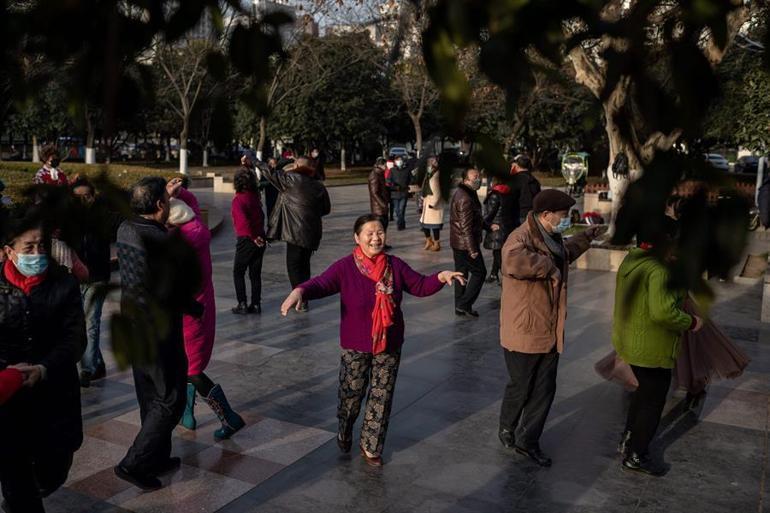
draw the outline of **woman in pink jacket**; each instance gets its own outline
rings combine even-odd
[[[222,423],[222,427],[213,434],[216,440],[228,439],[245,425],[244,421],[230,406],[220,385],[216,384],[204,373],[211,356],[215,337],[216,315],[215,298],[212,277],[212,265],[210,249],[211,234],[201,218],[197,200],[193,194],[182,188],[177,188],[171,201],[168,224],[178,228],[181,236],[195,251],[199,259],[201,274],[201,288],[195,299],[203,305],[203,315],[199,318],[188,315],[184,316],[183,323],[185,348],[188,360],[188,374],[187,403],[181,423],[185,428],[194,430],[197,424],[194,415],[194,409],[196,392],[201,395]]]

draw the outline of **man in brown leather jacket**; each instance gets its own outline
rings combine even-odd
[[[463,181],[459,185],[453,196],[450,209],[450,245],[453,250],[455,266],[455,270],[462,273],[467,282],[465,286],[457,284],[455,288],[455,313],[459,316],[478,317],[478,313],[473,308],[473,304],[477,298],[483,285],[486,274],[486,269],[481,250],[482,233],[485,227],[481,204],[478,198],[477,191],[481,185],[480,172],[476,169],[470,168],[463,171]],[[490,230],[500,229],[498,225],[491,225]]]
[[[541,466],[551,466],[551,459],[540,450],[539,441],[555,394],[558,359],[563,349],[567,302],[567,284],[569,265],[589,248],[591,240],[603,233],[604,226],[593,226],[565,241],[560,234],[570,226],[569,210],[576,203],[569,195],[554,189],[547,189],[535,196],[533,206],[524,223],[511,233],[502,249],[502,293],[500,313],[500,336],[510,380],[506,387],[502,403],[499,430],[499,437],[503,445],[529,457]]]
[[[376,161],[374,166],[368,177],[368,186],[370,199],[371,213],[379,217],[384,229],[387,230],[389,215],[390,191],[387,185],[385,176],[386,162],[384,158],[380,157]]]

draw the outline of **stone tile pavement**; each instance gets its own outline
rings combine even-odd
[[[208,372],[226,391],[232,403],[246,417],[249,426],[225,443],[213,443],[212,434],[217,422],[204,403],[197,406],[200,427],[195,433],[176,428],[173,453],[183,458],[182,471],[164,479],[169,486],[154,493],[142,493],[114,477],[111,468],[122,457],[138,429],[138,413],[130,372],[120,372],[109,357],[108,379],[83,392],[86,437],[66,486],[45,501],[49,512],[224,512],[525,512],[770,512],[767,481],[770,380],[770,330],[759,323],[760,288],[715,282],[720,298],[714,318],[754,359],[746,374],[737,380],[712,384],[701,411],[681,412],[682,393],[672,394],[655,450],[663,453],[672,470],[662,479],[645,478],[621,472],[615,451],[627,399],[620,387],[603,381],[593,372],[593,364],[608,352],[614,275],[583,271],[572,274],[566,350],[560,364],[557,396],[541,445],[555,459],[552,469],[540,469],[502,448],[496,438],[498,410],[506,375],[497,338],[499,288],[486,284],[478,303],[479,320],[454,318],[450,289],[425,299],[407,298],[404,305],[408,331],[382,469],[371,469],[357,456],[340,456],[335,443],[339,308],[337,297],[311,303],[310,312],[282,318],[277,309],[289,290],[282,244],[272,246],[265,257],[263,315],[239,317],[228,312],[234,301],[231,273],[234,243],[232,230],[228,221],[212,242],[218,314],[217,342]],[[312,262],[314,273],[350,251],[352,220],[369,209],[365,186],[331,188],[333,211],[325,220],[324,242]],[[451,250],[424,254],[413,202],[408,204],[408,230],[391,234],[394,252],[423,273],[451,267]],[[201,200],[228,211],[229,196],[196,190]],[[105,310],[105,319],[117,306],[112,300]]]

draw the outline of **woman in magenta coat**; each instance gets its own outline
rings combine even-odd
[[[197,424],[194,415],[194,409],[196,392],[201,395],[222,422],[222,428],[213,433],[217,440],[226,439],[245,425],[244,421],[230,406],[220,385],[214,383],[204,372],[211,358],[215,336],[216,320],[216,311],[214,290],[212,278],[212,263],[210,249],[211,233],[201,218],[197,200],[193,194],[182,188],[177,188],[171,201],[168,224],[177,228],[181,236],[195,251],[199,260],[201,275],[201,289],[195,298],[203,307],[203,315],[199,318],[188,315],[183,316],[183,324],[185,348],[188,360],[188,374],[187,403],[181,423],[185,428],[194,430]]]

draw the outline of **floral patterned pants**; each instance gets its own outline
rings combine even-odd
[[[360,446],[372,455],[382,455],[387,430],[400,358],[400,350],[389,353],[374,354],[349,350],[343,350],[341,358],[338,413],[339,425],[339,437],[349,440],[352,435],[352,429],[360,411],[361,403],[368,390],[368,395],[361,434]]]

